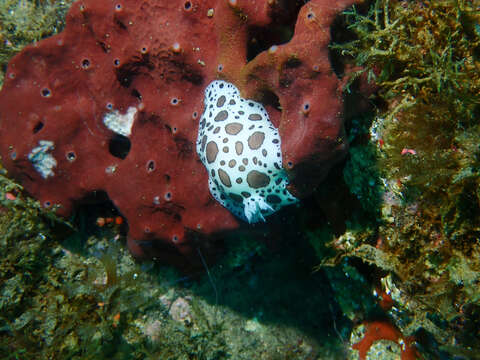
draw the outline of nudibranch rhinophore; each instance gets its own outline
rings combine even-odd
[[[288,180],[287,175],[282,166],[281,141],[278,131],[270,121],[267,111],[262,104],[241,97],[238,89],[232,84],[225,81],[216,80],[209,84],[205,90],[204,111],[200,119],[199,129],[197,141],[197,152],[209,175],[209,186],[212,196],[220,203],[236,216],[250,223],[265,221],[264,217],[270,215],[284,206],[299,201],[287,190]]]

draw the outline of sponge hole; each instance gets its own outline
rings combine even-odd
[[[131,143],[130,139],[122,135],[117,134],[111,138],[109,142],[109,151],[112,156],[122,159],[126,158],[131,148]]]
[[[33,129],[33,133],[35,134],[39,132],[44,126],[44,123],[40,121],[36,123]]]

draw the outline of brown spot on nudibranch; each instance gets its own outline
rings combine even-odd
[[[260,148],[263,143],[265,138],[265,134],[262,132],[255,131],[248,139],[248,146],[253,150]]]
[[[233,160],[233,159],[229,161],[228,165],[231,169],[232,168],[236,165],[236,160]]]
[[[243,143],[239,141],[238,140],[235,144],[235,148],[237,155],[241,155],[243,152]]]
[[[226,98],[223,94],[217,101],[217,107],[222,107],[224,104],[226,100]]]
[[[218,122],[226,120],[228,117],[228,112],[226,110],[222,110],[215,116],[214,121]]]
[[[268,175],[258,171],[254,170],[251,170],[247,175],[247,182],[249,186],[255,189],[256,189],[267,186],[270,182],[270,178]]]
[[[216,158],[219,151],[218,148],[217,144],[213,141],[211,141],[207,144],[206,149],[206,156],[208,163],[210,163],[214,162]]]
[[[231,181],[229,175],[224,170],[220,169],[218,169],[218,175],[222,183],[227,187],[231,187]]]
[[[253,121],[257,121],[262,120],[262,116],[259,114],[253,114],[249,115],[248,119]]]
[[[239,123],[235,122],[233,123],[227,124],[225,127],[225,131],[230,135],[236,135],[243,129],[243,125]]]

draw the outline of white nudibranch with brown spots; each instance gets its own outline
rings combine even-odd
[[[281,141],[278,131],[270,121],[267,111],[260,103],[254,101],[241,98],[238,90],[233,84],[223,81],[212,81],[205,90],[204,104],[205,108],[200,120],[197,142],[197,152],[209,175],[209,184],[210,192],[216,200],[238,217],[250,223],[265,221],[264,217],[270,215],[284,206],[295,203],[297,199],[287,191],[288,180],[286,173],[282,166]]]

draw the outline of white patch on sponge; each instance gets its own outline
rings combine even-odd
[[[57,161],[50,152],[54,149],[54,142],[45,140],[40,140],[38,146],[36,147],[29,153],[28,158],[33,165],[37,172],[45,179],[51,176],[55,176],[53,168],[57,166]]]
[[[131,132],[137,111],[138,111],[136,107],[129,107],[126,113],[122,114],[117,110],[112,111],[104,115],[103,122],[106,127],[118,134],[128,137],[131,135]]]
[[[241,98],[238,90],[234,85],[224,81],[212,81],[205,90],[204,104],[205,108],[200,120],[197,142],[197,152],[209,175],[209,188],[213,197],[236,216],[250,223],[265,221],[265,216],[270,215],[284,206],[298,201],[286,188],[288,181],[287,175],[282,166],[281,141],[278,131],[270,121],[267,111],[260,103],[254,101]]]

